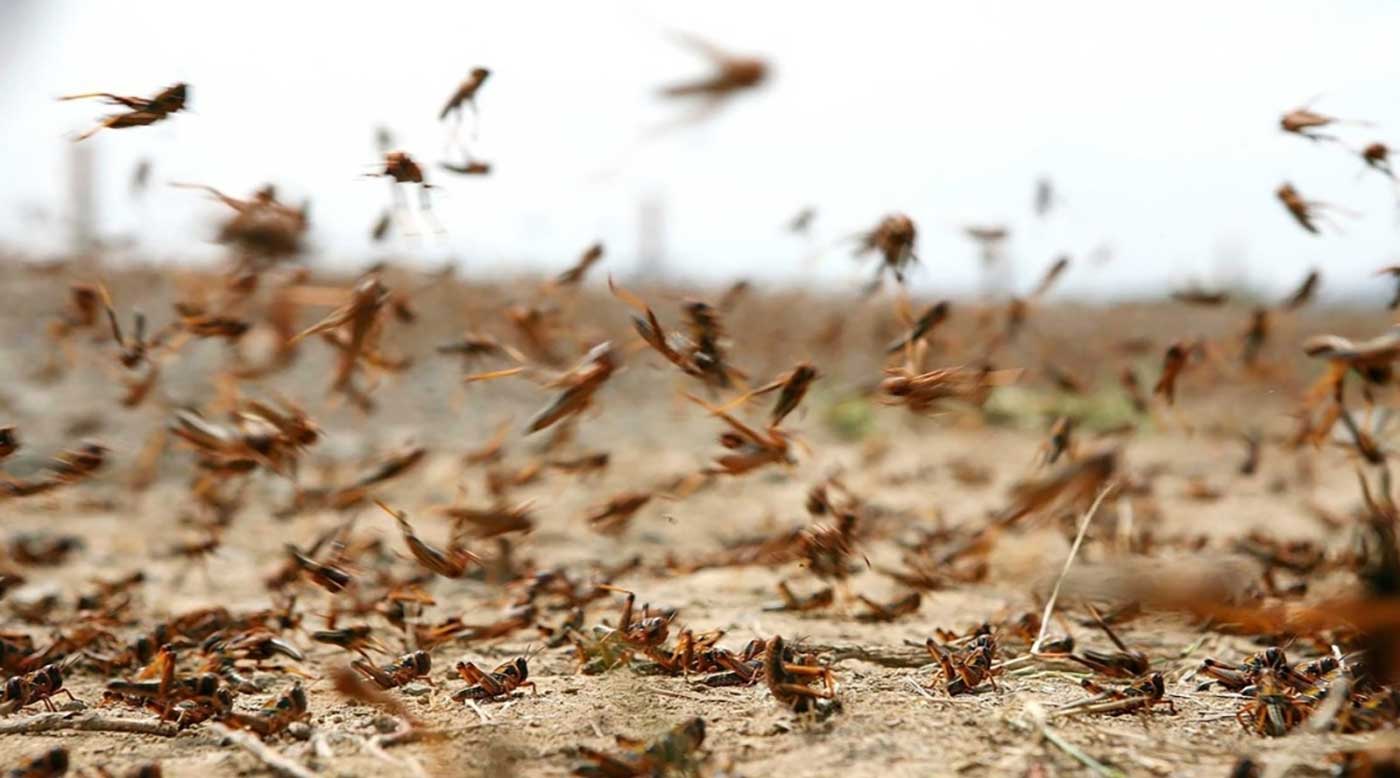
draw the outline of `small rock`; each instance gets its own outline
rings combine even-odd
[[[80,700],[73,699],[65,703],[60,706],[60,710],[65,711],[79,711],[86,710],[88,706]]]
[[[285,676],[280,676],[269,673],[256,673],[252,679],[254,685],[258,687],[260,691],[267,692],[271,691],[283,685]]]
[[[395,719],[383,716],[375,718],[371,725],[381,733],[389,733],[397,731],[400,727],[399,722]]]
[[[312,732],[312,728],[308,723],[297,721],[288,725],[286,731],[293,739],[304,741],[310,738]]]
[[[403,694],[416,697],[425,695],[430,693],[431,687],[424,684],[414,683],[410,683],[400,688]]]

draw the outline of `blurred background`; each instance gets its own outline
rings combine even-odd
[[[1397,191],[1351,152],[1374,140],[1400,145],[1400,66],[1392,52],[1400,5],[1376,0],[1336,3],[1273,0],[1189,1],[1157,6],[1111,2],[865,3],[836,5],[789,3],[344,3],[4,0],[0,2],[0,170],[0,245],[28,255],[50,255],[94,237],[134,260],[203,261],[223,255],[210,241],[223,208],[197,193],[165,186],[170,181],[203,182],[240,197],[270,181],[293,203],[312,200],[312,262],[351,269],[383,257],[427,264],[455,261],[470,275],[562,270],[592,241],[604,240],[613,273],[643,268],[676,280],[850,283],[873,269],[850,260],[848,238],[892,211],[907,212],[921,228],[915,289],[941,294],[974,291],[982,281],[966,225],[1006,225],[1006,254],[1022,287],[1062,252],[1078,259],[1060,293],[1081,296],[1151,294],[1196,283],[1282,293],[1315,266],[1325,273],[1324,299],[1389,292],[1371,273],[1396,261]],[[691,33],[736,53],[763,56],[774,69],[768,82],[705,121],[651,134],[688,108],[657,97],[659,87],[707,74],[711,64],[672,36]],[[379,159],[374,133],[381,125],[429,171],[445,232],[370,243],[370,228],[390,199],[385,180],[365,177]],[[151,127],[101,132],[76,150],[71,139],[109,111],[92,101],[58,102],[59,95],[97,90],[148,96],[174,81],[190,82],[190,111]],[[435,169],[451,153],[438,111],[472,66],[494,71],[478,96],[479,133],[471,152],[494,167],[488,177],[461,178]],[[1348,146],[1313,143],[1278,131],[1279,115],[1310,100],[1318,111],[1374,124],[1343,129]],[[1319,237],[1300,230],[1273,195],[1285,180],[1306,196],[1356,212]],[[1041,219],[1031,209],[1036,181],[1053,181],[1056,205]],[[74,165],[90,164],[93,194],[86,206],[73,194]],[[150,191],[133,197],[130,178],[142,158],[153,164]],[[794,235],[785,225],[808,206],[817,211],[809,235]]]

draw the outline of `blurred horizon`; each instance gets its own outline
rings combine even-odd
[[[291,202],[312,201],[311,263],[345,270],[390,257],[430,266],[454,259],[467,275],[559,271],[595,240],[607,244],[604,269],[629,274],[643,255],[641,213],[648,206],[660,215],[654,238],[669,281],[863,284],[874,272],[873,260],[857,265],[843,240],[899,210],[918,222],[921,265],[911,279],[916,293],[967,294],[984,285],[966,225],[1007,225],[1012,291],[1025,291],[1057,255],[1075,259],[1057,293],[1078,298],[1163,292],[1194,284],[1284,293],[1315,268],[1323,272],[1322,299],[1385,297],[1393,285],[1373,272],[1396,261],[1397,188],[1340,145],[1311,143],[1278,130],[1279,115],[1310,100],[1320,112],[1374,123],[1339,130],[1354,149],[1376,140],[1399,146],[1400,100],[1392,89],[1400,70],[1385,44],[1400,7],[1371,0],[1338,5],[1247,0],[1223,6],[1194,1],[1160,9],[1092,1],[1057,8],[1028,2],[964,5],[868,3],[857,9],[791,5],[455,4],[396,10],[251,1],[234,6],[13,0],[0,6],[0,108],[8,118],[0,197],[0,245],[38,256],[62,251],[69,239],[71,138],[109,112],[95,101],[57,102],[58,95],[98,90],[146,96],[177,80],[191,83],[190,111],[150,127],[101,132],[88,141],[96,174],[98,234],[133,259],[209,261],[224,252],[210,240],[224,209],[201,194],[165,186],[174,180],[208,184],[238,197],[269,181]],[[706,120],[636,143],[645,133],[690,109],[655,97],[658,87],[706,74],[709,63],[674,40],[675,31],[697,35],[730,51],[764,57],[774,69],[769,83]],[[390,198],[385,181],[363,177],[378,162],[373,133],[383,124],[427,170],[445,233],[370,244],[368,230]],[[479,94],[479,138],[467,143],[494,171],[482,178],[458,178],[436,168],[448,151],[437,111],[469,70],[479,64],[494,71]],[[1286,180],[1303,194],[1358,214],[1336,218],[1344,231],[1311,236],[1294,224],[1273,193]],[[1060,202],[1043,220],[1032,215],[1033,189],[1041,176],[1052,180]],[[138,200],[127,192],[132,170],[145,157],[153,163],[150,189]],[[806,206],[817,210],[811,237],[794,236],[784,226]]]

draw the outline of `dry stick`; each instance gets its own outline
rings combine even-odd
[[[1063,738],[1048,726],[1046,719],[1046,712],[1037,702],[1031,702],[1026,709],[1030,719],[1012,719],[1007,722],[1015,729],[1032,732],[1045,740],[1095,773],[1106,778],[1125,778],[1123,772],[1104,764]]]
[[[877,646],[869,647],[854,645],[804,643],[804,648],[820,655],[829,655],[829,661],[834,664],[850,659],[854,659],[887,667],[910,668],[919,668],[936,663],[924,649],[912,650]]]
[[[419,762],[411,757],[406,757],[398,759],[390,755],[375,738],[360,739],[360,745],[365,752],[378,759],[392,765],[406,769],[417,778],[426,778],[427,775]]]
[[[1065,740],[1047,726],[1041,725],[1040,734],[1049,742],[1097,774],[1117,778],[1121,778],[1125,775],[1119,770],[1109,767],[1083,751],[1073,744]]]
[[[472,699],[469,698],[465,700],[466,705],[472,708],[474,712],[478,715],[482,724],[490,724],[491,720],[484,710]]]
[[[118,718],[108,718],[95,714],[78,714],[62,712],[40,714],[17,720],[0,721],[0,734],[31,734],[64,730],[95,732],[111,732],[153,735],[173,738],[179,731],[174,724],[153,720]]]
[[[918,694],[930,702],[937,703],[945,703],[960,704],[962,701],[957,698],[950,697],[946,698],[935,697],[924,687],[912,678],[906,677],[905,680]]]
[[[1047,632],[1054,607],[1062,585],[1071,567],[1093,518],[1102,502],[1109,492],[1116,486],[1116,482],[1109,482],[1100,492],[1084,515],[1064,566],[1052,589],[1044,610],[1038,635],[1030,649],[1030,654],[1038,654]]]
[[[315,773],[266,745],[256,737],[245,732],[231,729],[214,722],[210,727],[217,735],[228,740],[242,748],[275,772],[288,778],[317,778]]]

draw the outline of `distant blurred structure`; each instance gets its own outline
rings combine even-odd
[[[643,197],[640,204],[638,225],[639,229],[637,248],[637,276],[645,281],[654,282],[662,280],[665,275],[665,211],[663,198],[654,192]]]
[[[31,31],[29,25],[33,18],[33,11],[40,5],[34,0],[6,0],[0,3],[0,69],[5,69],[11,64],[10,59],[20,52],[20,44]]]
[[[69,149],[69,209],[70,244],[73,251],[81,254],[95,250],[100,247],[97,232],[98,211],[95,179],[94,148],[93,144],[72,144]]]

